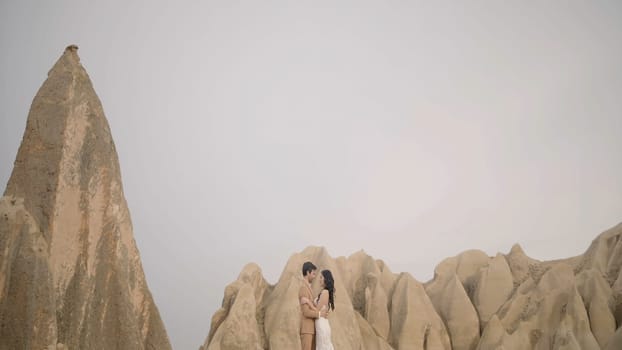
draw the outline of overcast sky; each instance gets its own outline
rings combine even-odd
[[[467,1],[444,2],[392,1],[141,1],[48,1],[2,0],[0,10],[0,187],[5,188],[23,133],[31,101],[67,44],[75,44],[105,109],[120,158],[124,186],[147,279],[175,349],[197,349],[208,334],[211,316],[220,306],[225,286],[234,280],[245,263],[258,262],[270,283],[275,283],[289,256],[311,245],[325,246],[332,256],[348,255],[361,249],[385,261],[394,272],[409,271],[422,282],[432,277],[435,264],[466,249],[478,248],[493,256],[519,242],[529,256],[539,259],[563,258],[582,253],[597,234],[622,221],[622,6],[619,1]]]

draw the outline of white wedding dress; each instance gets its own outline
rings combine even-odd
[[[323,317],[320,317],[315,320],[316,344],[316,350],[334,350],[331,338],[331,328],[328,319]],[[315,303],[317,306],[318,299],[316,299]]]

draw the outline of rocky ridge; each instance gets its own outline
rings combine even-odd
[[[347,257],[332,258],[323,247],[310,247],[290,257],[277,283],[271,286],[263,277],[259,266],[252,264],[245,266],[238,279],[225,289],[222,307],[213,316],[208,337],[199,350],[268,349],[300,349],[298,289],[303,281],[299,270],[304,261],[311,260],[321,269],[329,269],[333,272],[336,288],[336,311],[329,316],[334,347],[341,350],[442,349],[486,350],[491,349],[622,349],[622,227],[622,223],[599,235],[583,255],[563,260],[541,261],[528,257],[517,244],[507,253],[492,257],[479,250],[470,250],[442,261],[435,269],[434,279],[423,284],[407,273],[394,274],[382,260],[376,260],[362,251]],[[317,279],[313,287],[318,292]]]

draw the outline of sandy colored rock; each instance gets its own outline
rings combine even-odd
[[[518,244],[515,244],[510,251],[505,257],[513,276],[514,286],[516,287],[520,285],[529,278],[537,280],[541,277],[544,272],[544,269],[540,261],[528,257],[523,250]]]
[[[363,251],[359,251],[349,256],[342,265],[342,275],[345,273],[344,281],[346,290],[352,301],[354,309],[363,315],[365,315],[366,308],[366,295],[365,295],[369,280],[368,275],[381,276],[382,273],[375,259],[368,255]],[[375,285],[374,289],[380,288],[384,289],[383,285]]]
[[[581,258],[581,262],[576,270],[579,271],[593,269],[600,271],[602,275],[610,285],[612,290],[612,295],[611,308],[615,318],[617,325],[622,325],[622,233],[622,223],[599,235],[592,243],[588,249]]]
[[[603,349],[604,350],[617,350],[622,349],[622,326],[617,329],[617,330],[614,335],[609,341]]]
[[[367,286],[365,290],[365,317],[377,335],[386,341],[388,338],[390,327],[390,317],[387,305],[389,304],[387,295],[377,275],[370,272],[367,276]]]
[[[434,279],[425,284],[425,289],[438,313],[441,317],[448,331],[453,349],[475,349],[479,341],[480,335],[479,317],[471,300],[477,284],[478,271],[488,265],[490,259],[484,252],[477,250],[469,250],[458,255],[444,260],[435,268]]]
[[[592,331],[600,346],[604,347],[615,332],[616,328],[616,322],[610,305],[613,305],[613,295],[610,286],[600,272],[593,269],[582,271],[576,278],[577,287],[582,298],[587,311]]]
[[[231,284],[226,289],[221,310],[217,311],[213,319],[208,339],[201,349],[212,350],[230,349],[249,350],[253,349],[258,350],[264,349],[266,341],[263,331],[263,323],[259,315],[262,315],[261,306],[265,295],[270,289],[258,266],[254,264],[248,264],[239,275],[238,280]],[[245,331],[240,333],[240,329]]]
[[[608,281],[616,280],[622,270],[622,236],[619,234],[622,230],[622,226],[618,226],[609,231],[612,233],[607,233],[612,236],[605,235],[605,239],[609,240],[609,244],[610,248],[609,253],[605,275]]]
[[[302,278],[297,278],[292,275],[292,278],[283,278],[274,288],[274,290],[268,299],[265,311],[265,324],[264,331],[270,349],[300,349],[300,308],[298,300],[298,295],[299,289],[303,282]]]
[[[503,255],[497,253],[497,256],[489,261],[488,265],[480,269],[477,278],[476,286],[473,295],[473,303],[477,311],[479,317],[481,329],[485,328],[486,324],[490,319],[509,298],[514,289],[512,273]]]
[[[387,297],[380,279],[375,273],[382,276],[383,272],[379,269],[376,261],[362,252],[356,253],[349,259],[341,257],[333,260],[324,248],[310,247],[302,252],[292,255],[288,261],[276,285],[260,283],[246,283],[241,272],[239,279],[226,288],[222,308],[214,314],[209,335],[201,349],[238,349],[243,344],[230,342],[226,344],[221,340],[228,330],[254,329],[254,324],[242,326],[241,317],[231,316],[232,311],[241,296],[232,297],[242,285],[248,285],[254,293],[248,292],[245,298],[248,309],[253,304],[249,295],[254,295],[255,314],[244,313],[246,319],[257,319],[258,336],[244,338],[244,345],[249,349],[256,347],[287,350],[300,349],[300,308],[298,300],[298,291],[303,282],[301,271],[302,264],[306,261],[313,261],[320,271],[327,268],[332,271],[336,286],[335,311],[330,313],[328,317],[332,330],[332,338],[335,349],[372,349],[386,350],[391,348],[387,340],[390,323],[387,306]],[[356,311],[349,294],[364,296],[359,304],[364,308],[363,312]],[[347,280],[341,276],[344,271],[355,271],[363,276],[350,276]],[[376,326],[384,335],[380,335],[362,314],[368,313]],[[312,285],[315,293],[319,293],[319,278]],[[391,278],[385,274],[385,282]],[[231,339],[235,337],[235,332],[230,334]],[[260,280],[257,277],[245,280]],[[348,293],[348,283],[351,287]]]
[[[503,340],[506,335],[506,332],[497,315],[493,315],[490,319],[482,333],[477,349],[480,350],[497,349],[502,348]]]
[[[445,280],[455,274],[463,285],[466,292],[471,298],[477,282],[477,276],[480,269],[488,264],[490,258],[487,254],[480,250],[468,250],[456,256],[448,258],[444,260],[436,266],[435,270],[434,281]]]
[[[335,349],[387,350],[392,349],[477,349],[481,350],[618,349],[622,337],[620,329],[614,333],[616,323],[614,317],[615,306],[619,304],[615,294],[622,289],[621,269],[617,268],[619,243],[622,236],[622,226],[618,225],[598,236],[584,255],[549,261],[538,261],[527,256],[517,244],[507,255],[498,254],[492,259],[481,251],[471,250],[442,261],[435,269],[435,278],[423,285],[407,273],[393,274],[383,261],[372,258],[361,250],[347,257],[331,258],[325,248],[311,247],[290,257],[276,285],[268,286],[263,283],[251,283],[254,297],[259,296],[266,308],[255,307],[256,315],[246,314],[249,319],[256,318],[259,330],[257,344],[251,340],[247,348],[279,349],[300,350],[299,326],[300,316],[297,294],[302,281],[300,269],[305,260],[313,261],[321,270],[327,268],[333,271],[337,288],[336,311],[329,316]],[[213,317],[211,334],[226,326],[231,311],[220,309]],[[227,288],[222,306],[230,304],[228,295],[234,294]],[[241,280],[257,281],[263,278],[242,278],[232,284],[237,286]],[[230,345],[217,347],[223,350],[240,348]],[[262,312],[265,320],[263,329],[261,325]],[[313,287],[319,293],[317,279]],[[209,349],[209,340],[202,349]]]
[[[554,339],[552,345],[552,349],[557,350],[579,350],[583,349],[580,343],[576,338],[572,329],[572,326],[568,324],[567,319],[563,319],[555,333]],[[592,349],[598,349],[597,347]]]
[[[616,320],[616,324],[622,325],[622,270],[621,270],[618,277],[615,281],[612,286],[612,296],[613,300],[611,305],[615,320]]]
[[[210,332],[214,336],[209,336],[202,348],[207,349],[235,349],[242,348],[251,349],[257,347],[275,349],[300,349],[300,308],[298,300],[298,291],[303,282],[301,271],[302,264],[307,260],[311,260],[321,269],[330,269],[333,273],[337,288],[335,299],[336,312],[331,313],[328,318],[332,326],[333,345],[340,349],[359,349],[363,346],[361,328],[372,329],[369,324],[360,325],[348,294],[345,289],[335,260],[328,256],[326,249],[311,247],[301,253],[293,255],[289,260],[276,285],[272,286],[266,283],[250,283],[244,282],[244,276],[249,274],[241,274],[238,280],[229,286],[225,292],[222,309],[216,312]],[[254,304],[249,301],[250,297],[245,297],[247,307],[255,305],[254,315],[244,314],[247,319],[252,318],[257,319],[258,336],[245,339],[244,347],[240,347],[241,343],[224,343],[220,338],[221,329],[231,330],[230,338],[235,338],[236,332],[240,332],[249,325],[243,325],[239,317],[234,317],[234,322],[230,324],[230,314],[237,301],[232,302],[228,301],[235,292],[229,289],[239,285],[247,285],[254,293],[247,292],[255,298]],[[315,292],[319,292],[319,286],[317,278],[313,286]],[[247,280],[260,280],[257,276]],[[252,339],[259,339],[256,344]]]
[[[237,349],[241,350],[252,349],[259,350],[263,349],[260,335],[261,331],[258,326],[256,310],[257,303],[253,295],[254,291],[251,286],[244,284],[239,287],[235,294],[234,301],[229,310],[227,317],[221,325],[216,330],[209,345],[206,349],[210,350],[231,349]],[[242,328],[245,332],[239,332]]]
[[[427,284],[425,289],[431,300],[435,308],[443,320],[449,334],[451,342],[451,348],[457,350],[468,350],[476,348],[480,337],[480,328],[478,315],[461,282],[455,273],[449,276],[437,274],[436,278],[431,283]]]
[[[449,337],[444,324],[440,317],[437,313],[422,284],[417,281],[408,273],[402,273],[398,279],[392,299],[390,344],[397,349],[451,349]]]
[[[58,333],[52,275],[49,270],[49,263],[48,243],[33,217],[24,207],[23,200],[14,197],[6,196],[0,199],[0,250],[1,254],[0,265],[0,312],[2,323],[0,330],[0,349],[31,348],[45,348],[51,344],[56,344]]]
[[[590,246],[585,253],[581,256],[580,263],[575,269],[578,272],[585,269],[594,269],[599,271],[605,276],[609,283],[612,283],[618,276],[622,260],[622,244],[620,243],[622,231],[622,224],[620,224],[600,234],[597,238],[593,240]]]
[[[371,328],[369,324],[359,313],[354,313],[359,323],[361,336],[364,347],[363,348],[367,350],[393,350],[393,349],[384,338],[378,336],[374,329]]]
[[[392,295],[397,279],[398,275],[394,274],[390,269],[384,262],[384,261],[379,259],[375,261],[380,271],[379,282],[382,286],[387,296]],[[389,306],[391,305],[386,305]]]
[[[123,192],[118,160],[109,127],[102,108],[86,72],[80,63],[76,46],[69,46],[55,64],[33,101],[27,121],[26,128],[4,196],[0,201],[0,325],[0,349],[42,349],[47,348],[90,349],[170,349],[170,344],[158,312],[147,286],[133,235],[131,220]]]
[[[598,349],[599,346],[590,329],[589,319],[580,295],[576,287],[574,275],[571,267],[564,264],[559,264],[548,270],[537,283],[530,276],[521,285],[510,300],[499,310],[498,315],[505,329],[512,336],[503,343],[512,343],[529,344],[528,349],[552,349],[555,344],[555,339],[563,339],[571,343],[575,341],[584,349]],[[559,333],[559,329],[565,329],[565,334]]]

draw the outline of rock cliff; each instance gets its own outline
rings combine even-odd
[[[0,200],[0,349],[170,349],[170,344],[157,308],[148,289],[133,234],[130,216],[124,196],[118,159],[107,120],[87,73],[80,63],[76,46],[69,46],[54,66],[34,99],[28,116],[26,128],[4,196]]]

